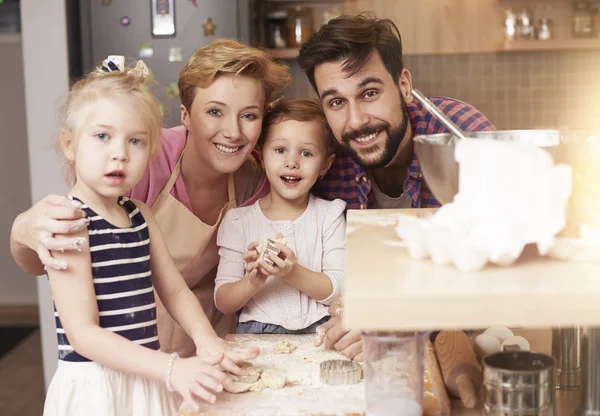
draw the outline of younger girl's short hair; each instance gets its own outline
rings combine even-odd
[[[263,121],[263,127],[261,135],[258,141],[259,148],[263,147],[269,132],[269,128],[273,125],[286,121],[292,120],[302,122],[314,122],[320,125],[322,133],[322,139],[325,145],[327,155],[335,153],[337,147],[337,143],[330,128],[320,103],[316,98],[300,98],[298,99],[284,100],[280,99],[269,106]]]
[[[100,69],[91,72],[72,86],[62,107],[60,114],[60,129],[69,133],[75,140],[83,129],[88,118],[89,112],[93,107],[96,100],[106,99],[125,102],[129,105],[135,106],[137,114],[141,116],[145,125],[148,129],[150,154],[153,155],[158,147],[163,123],[163,115],[161,111],[160,104],[154,94],[150,89],[150,84],[147,78],[147,74],[141,71],[138,63],[137,67],[124,67],[122,71],[116,70],[109,72],[105,72]],[[70,182],[74,172],[71,166],[66,173]]]

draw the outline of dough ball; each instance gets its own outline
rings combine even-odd
[[[248,391],[252,385],[252,383],[248,383],[230,380],[227,380],[223,385],[224,390],[230,393],[242,393]]]
[[[287,380],[285,374],[278,370],[272,369],[268,369],[263,371],[260,381],[268,388],[273,389],[279,389],[285,386]]]
[[[244,370],[249,374],[245,376],[235,375],[232,376],[232,380],[238,382],[249,383],[253,383],[255,382],[259,379],[262,372],[262,369],[258,367],[246,367]]]
[[[251,388],[252,384],[258,381],[262,372],[262,369],[258,367],[245,367],[244,369],[249,374],[245,376],[235,375],[230,375],[230,380],[226,381],[223,386],[225,391],[232,393],[242,393],[247,391]]]
[[[290,343],[289,341],[285,340],[279,340],[276,345],[275,349],[278,353],[283,354],[289,354],[295,350],[296,346]]]

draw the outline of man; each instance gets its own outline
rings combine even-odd
[[[368,14],[356,16],[343,16],[329,21],[301,47],[298,61],[318,95],[329,124],[343,151],[338,154],[329,172],[319,184],[321,193],[328,199],[339,198],[346,200],[349,209],[384,208],[426,208],[440,206],[423,179],[413,147],[413,136],[448,132],[437,119],[412,98],[412,74],[403,66],[401,36],[395,24],[390,19],[378,19]],[[349,358],[362,361],[362,345],[359,331],[345,331],[341,324],[341,303],[337,302],[330,309],[332,319],[321,327],[325,331],[324,342],[340,351]],[[476,109],[458,100],[435,96],[432,101],[464,131],[494,130],[492,124]]]

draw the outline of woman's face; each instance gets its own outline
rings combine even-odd
[[[242,75],[225,74],[217,77],[208,88],[196,88],[195,97],[189,112],[182,104],[181,109],[181,121],[188,131],[189,145],[203,164],[217,172],[224,173],[230,173],[236,171],[243,163],[256,144],[261,132],[264,108],[264,91],[261,81]]]

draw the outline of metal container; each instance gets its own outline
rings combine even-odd
[[[485,391],[484,414],[492,416],[553,416],[553,369],[556,361],[548,355],[526,351],[517,352],[501,352],[484,357],[482,363],[484,368],[483,373]]]
[[[458,179],[459,167],[454,157],[454,148],[457,137],[450,133],[433,134],[414,137],[414,149],[419,161],[421,171],[429,187],[438,201],[443,204],[451,202],[458,191]],[[506,140],[532,144],[547,149],[555,158],[561,139],[561,132],[556,130],[512,130],[502,131],[469,132],[464,134],[469,138],[476,138],[496,140]]]
[[[583,377],[581,403],[576,414],[579,416],[600,416],[600,328],[590,328],[582,328],[582,361]]]
[[[581,383],[581,344],[580,346],[581,335],[580,328],[576,327],[561,327],[552,329],[552,356],[557,360],[555,370],[555,388],[561,390],[573,390],[578,389]]]

